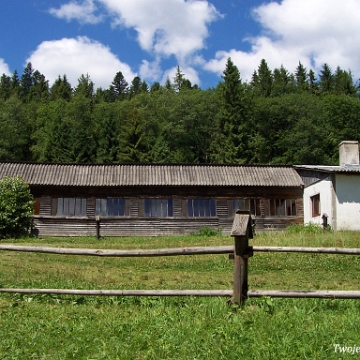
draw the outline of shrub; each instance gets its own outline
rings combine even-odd
[[[33,204],[34,206],[33,198],[30,193],[28,185],[21,177],[18,176],[14,177],[4,177],[0,182],[0,239],[5,238],[16,238],[29,233],[32,226]]]
[[[195,233],[195,235],[200,236],[208,237],[215,236],[220,236],[222,233],[221,229],[214,229],[207,226],[205,226],[201,228]]]

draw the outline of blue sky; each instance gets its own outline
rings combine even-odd
[[[83,74],[88,74],[97,87],[108,88],[117,72],[121,70],[129,84],[136,75],[150,84],[156,81],[164,83],[166,77],[173,78],[177,64],[191,82],[205,88],[217,86],[229,56],[238,67],[243,81],[249,80],[253,71],[257,68],[262,58],[266,59],[271,69],[283,65],[292,73],[300,61],[308,68],[318,73],[326,61],[334,71],[338,65],[345,70],[351,70],[355,81],[360,77],[360,0],[281,0],[275,1],[257,0],[39,0],[9,0],[0,2],[0,73],[11,75],[15,69],[21,75],[27,62],[32,62],[33,68],[44,74],[51,84],[57,77],[66,74],[72,86],[76,86],[78,78]]]

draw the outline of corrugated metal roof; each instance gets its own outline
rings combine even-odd
[[[337,166],[317,165],[295,165],[294,167],[295,169],[308,170],[324,172],[329,173],[360,173],[360,165],[356,164],[347,164],[343,166]]]
[[[259,186],[282,187],[303,187],[303,181],[294,168],[285,166],[237,166],[215,165],[145,165],[139,164],[133,165],[129,164],[117,165],[93,165],[22,163],[0,163],[0,179],[6,176],[14,176],[19,175],[30,185],[75,186]]]

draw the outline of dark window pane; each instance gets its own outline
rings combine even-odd
[[[216,203],[215,199],[211,199],[210,202],[210,216],[211,216],[215,217],[216,215]]]
[[[119,216],[124,216],[125,214],[125,199],[121,198],[123,199],[119,199]]]
[[[168,215],[169,217],[173,217],[173,201],[174,200],[170,199],[168,201]]]
[[[107,216],[114,216],[114,205],[113,200],[115,199],[109,198],[107,200]]]
[[[199,200],[199,215],[200,217],[204,217],[205,215],[205,200]]]
[[[199,216],[199,200],[195,199],[193,201],[194,216],[197,217]]]
[[[190,217],[194,217],[193,208],[193,200],[190,200],[189,198],[188,203],[188,216]]]

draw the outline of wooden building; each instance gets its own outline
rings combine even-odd
[[[100,236],[160,235],[165,234],[181,234],[195,232],[205,226],[221,230],[225,234],[230,232],[234,214],[237,209],[250,210],[256,220],[256,231],[282,229],[291,223],[303,223],[303,181],[294,168],[283,166],[236,166],[212,165],[92,165],[21,163],[0,163],[0,177],[20,175],[29,185],[35,200],[34,219],[38,236],[95,235],[100,223]]]

